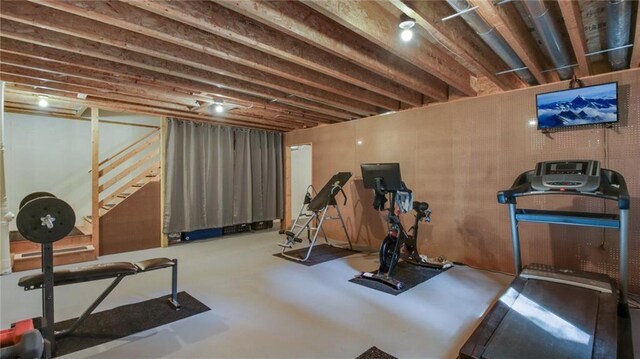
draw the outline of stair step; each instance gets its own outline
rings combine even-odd
[[[125,198],[129,197],[132,193],[123,193],[117,196],[119,198]]]
[[[86,216],[84,216],[83,219],[89,223],[92,223],[92,216],[90,215]]]
[[[102,206],[102,208],[108,210],[114,207],[116,205],[113,203],[107,203]]]
[[[41,248],[40,244],[32,242],[23,238],[16,232],[11,231],[10,235],[11,239],[9,243],[10,254],[18,254],[32,252],[40,252]],[[66,247],[75,247],[83,245],[92,244],[91,235],[82,230],[75,228],[70,235],[60,240],[53,243],[54,250],[55,249]]]
[[[73,246],[54,249],[54,266],[97,260],[96,252],[93,245],[84,245],[82,246]],[[40,250],[35,252],[21,253],[13,255],[13,271],[20,271],[41,268],[41,254]]]

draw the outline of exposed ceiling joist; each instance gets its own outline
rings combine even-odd
[[[301,109],[283,103],[271,102],[264,98],[227,89],[218,87],[207,81],[201,82],[170,75],[164,73],[123,65],[115,62],[88,56],[84,56],[61,50],[37,45],[7,38],[0,38],[0,49],[5,53],[13,53],[40,60],[49,61],[82,69],[88,70],[92,73],[98,73],[103,72],[110,73],[123,79],[129,79],[133,82],[141,84],[148,84],[185,93],[205,93],[213,100],[229,100],[234,103],[258,106],[277,111],[285,111],[289,113],[295,113],[302,117],[312,118],[320,123],[330,123],[342,121],[341,119],[317,113],[313,115]],[[53,64],[51,69],[57,69],[59,65]]]
[[[508,4],[501,6],[495,6],[493,2],[481,0],[470,0],[468,1],[475,6],[479,6],[477,10],[482,17],[495,27],[496,31],[501,35],[526,66],[529,71],[539,83],[543,84],[549,82],[557,81],[557,74],[548,72],[549,80],[542,72],[545,68],[540,49],[522,21],[520,16],[512,4]]]
[[[51,31],[46,29],[34,27],[10,20],[3,20],[0,24],[0,30],[2,36],[42,46],[50,47],[76,53],[81,55],[90,56],[132,66],[198,81],[206,81],[217,86],[276,100],[294,106],[311,110],[347,120],[357,117],[354,114],[302,98],[291,96],[286,93],[247,81],[237,79],[162,59],[108,45],[93,42],[80,38]]]
[[[382,74],[367,70],[347,60],[334,56],[311,45],[304,41],[286,35],[271,28],[251,20],[245,16],[226,9],[215,3],[200,1],[190,1],[188,7],[181,1],[124,0],[130,4],[144,9],[182,22],[236,42],[255,48],[259,50],[375,92],[394,99],[416,106],[423,104],[423,99],[418,91],[409,89],[415,81],[399,84],[391,81]],[[424,84],[433,97],[441,101],[447,98],[446,86],[438,81],[433,84]]]
[[[389,98],[296,64],[227,39],[127,4],[118,2],[84,1],[68,1],[34,0],[34,2],[108,24],[149,36],[194,50],[213,55],[225,60],[231,61],[314,87],[388,110],[399,110],[399,102]]]
[[[477,76],[483,76],[503,90],[515,89],[528,86],[514,74],[496,75],[496,73],[504,70],[504,64],[499,57],[461,22],[457,21],[444,22],[440,20],[449,15],[451,8],[443,2],[435,1],[423,1],[389,0],[389,4],[408,16],[416,20],[417,25],[423,28],[428,33],[427,37],[431,37],[444,48],[451,52],[475,69]],[[386,4],[382,1],[381,5]]]
[[[232,126],[247,127],[280,131],[289,131],[296,128],[302,128],[299,126],[293,126],[289,124],[281,124],[262,119],[256,119],[252,118],[248,119],[241,116],[214,117],[179,111],[162,110],[152,107],[136,104],[122,103],[98,97],[87,97],[87,99],[78,99],[71,93],[62,92],[54,89],[42,88],[19,84],[8,84],[6,91],[26,94],[47,95],[50,99],[71,104],[79,104],[92,107],[120,112],[147,114],[152,116],[173,117],[190,120],[212,123],[217,123]]]
[[[572,47],[577,61],[577,66],[575,70],[577,76],[589,76],[591,72],[589,63],[585,55],[586,41],[580,9],[578,2],[572,1],[558,1],[559,6],[570,38]]]
[[[379,109],[373,106],[349,99],[266,73],[246,66],[223,60],[223,59],[150,37],[54,9],[27,2],[9,2],[2,5],[2,19],[7,19],[68,35],[75,36],[86,41],[92,41],[154,57],[175,63],[185,65],[240,80],[254,83],[281,91],[295,96],[330,105],[335,108],[341,108],[360,116],[366,116],[379,113]]]
[[[375,73],[403,85],[418,91],[426,96],[442,101],[447,99],[446,85],[438,78],[431,75],[404,61],[395,59],[391,60],[392,56],[388,56],[376,46],[361,39],[357,35],[337,26],[331,21],[298,2],[261,2],[225,1],[218,4],[245,15],[296,38],[309,43],[325,51],[340,57],[345,60],[350,61]]]
[[[2,2],[0,9],[0,73],[13,95],[8,107],[13,111],[54,114],[68,117],[81,116],[87,106],[279,131],[284,131],[346,121],[390,111],[398,111],[428,104],[523,87],[533,84],[560,81],[546,48],[538,44],[541,28],[532,25],[530,9],[517,2],[506,2],[500,5],[488,0],[433,1],[411,0],[351,1],[331,0],[188,0],[27,0]],[[612,70],[603,60],[606,56],[606,8],[599,3],[547,2],[561,39],[570,38],[577,62],[576,75],[583,76]],[[467,7],[477,5],[476,13],[486,24],[476,17],[443,21],[457,2]],[[413,39],[407,42],[400,41],[398,23],[407,16],[417,20]],[[640,66],[640,31],[636,20],[632,29],[631,68]],[[38,94],[49,96],[51,104],[47,111],[35,106]],[[529,70],[523,80],[511,70],[515,67]],[[504,49],[518,60],[502,59]],[[504,47],[495,47],[488,39],[497,39]],[[212,105],[223,105],[223,112],[213,111]],[[585,52],[603,52],[595,57],[586,56]],[[633,11],[640,11],[634,2]]]
[[[110,73],[100,72],[85,69],[70,65],[62,64],[53,64],[49,61],[32,58],[25,56],[3,52],[0,47],[0,68],[5,72],[17,74],[27,73],[27,70],[34,70],[41,71],[49,74],[46,75],[59,81],[65,78],[72,78],[76,79],[77,83],[112,92],[124,92],[135,95],[181,104],[188,107],[197,105],[197,100],[205,100],[203,98],[155,86],[137,82],[129,79],[116,76]]]
[[[381,47],[399,56],[408,62],[431,74],[438,74],[440,78],[450,86],[469,96],[475,96],[476,92],[470,85],[470,72],[448,54],[439,48],[420,37],[415,37],[409,45],[398,41],[398,27],[399,19],[385,9],[376,2],[370,1],[356,1],[326,0],[312,1],[306,0],[304,4],[322,14],[355,32]],[[308,26],[316,32],[314,38],[319,38],[319,42],[328,42],[328,34],[326,24],[321,19],[317,19],[314,26]],[[342,47],[347,47],[347,51],[352,51],[348,46],[356,46],[345,41]],[[340,33],[340,37],[345,35]]]

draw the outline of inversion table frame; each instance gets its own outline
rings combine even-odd
[[[343,188],[352,175],[350,172],[339,172],[332,177],[314,197],[315,190],[312,185],[308,186],[303,204],[298,215],[289,231],[280,232],[287,235],[284,243],[278,243],[282,248],[281,254],[287,258],[302,262],[308,260],[319,235],[322,232],[325,242],[330,245],[325,232],[322,226],[325,220],[334,220],[339,219],[347,239],[349,245],[349,249],[352,249],[352,244],[343,219],[335,198],[338,193],[342,193],[346,205],[347,199],[344,193]],[[286,253],[287,250],[292,248],[295,242],[302,243],[301,234],[306,231],[309,244],[305,257],[297,257]],[[327,215],[328,210],[332,207],[336,212],[335,216]],[[299,224],[304,217],[304,224]]]

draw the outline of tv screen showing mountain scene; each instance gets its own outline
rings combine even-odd
[[[617,82],[609,83],[560,91],[538,94],[536,98],[538,129],[548,129],[571,126],[588,125],[618,122]]]

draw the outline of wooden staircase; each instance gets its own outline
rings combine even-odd
[[[91,226],[80,226],[75,228],[68,236],[54,243],[54,265],[62,265],[95,260],[97,258],[96,251],[91,241]],[[13,271],[21,271],[39,268],[41,267],[41,245],[30,241],[24,238],[16,231],[10,232],[10,252],[12,253]]]
[[[160,129],[153,130],[99,163],[97,187],[99,202],[92,205],[100,207],[98,212],[101,218],[122,204],[148,184],[155,183],[154,188],[159,188],[160,166],[159,156],[160,150],[157,144],[160,139]],[[99,254],[101,245],[92,237],[93,225],[92,216],[85,216],[83,225],[78,226],[66,237],[54,243],[54,265],[60,265],[95,260]],[[18,271],[41,268],[41,246],[22,238],[18,232],[11,232],[10,246],[13,262],[13,271]]]
[[[159,141],[160,137],[160,129],[155,129],[140,138],[130,145],[117,152],[117,153],[103,160],[99,164],[99,176],[100,180],[98,188],[100,200],[98,204],[100,217],[104,216],[134,193],[151,181],[159,181],[160,168],[159,155],[159,146],[152,148],[153,144]],[[91,215],[83,217],[86,222],[90,224],[93,222]],[[137,155],[141,154],[146,150],[143,156],[139,156],[139,158],[132,162],[130,161]],[[109,177],[107,175],[118,168],[118,173]],[[112,189],[116,184],[119,184],[118,188]]]

